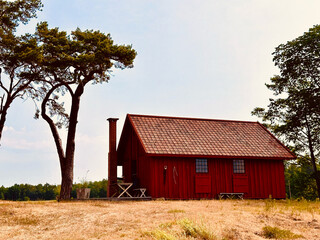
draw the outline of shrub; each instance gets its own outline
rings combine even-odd
[[[213,240],[217,239],[215,235],[204,226],[203,224],[199,225],[195,223],[188,219],[184,219],[180,221],[179,220],[179,224],[183,230],[185,235],[188,237],[199,238],[205,240]]]
[[[298,235],[293,233],[289,230],[287,230],[281,229],[277,227],[265,226],[263,229],[262,235],[266,238],[271,239],[293,239],[300,238],[304,237],[302,235]]]
[[[162,230],[158,229],[155,230],[150,232],[145,232],[145,233],[141,235],[143,236],[147,236],[151,237],[156,240],[177,240],[177,238],[170,234]]]

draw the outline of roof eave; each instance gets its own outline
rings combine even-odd
[[[291,156],[292,154],[292,158],[289,160],[295,159],[298,157],[286,146],[278,139],[262,124],[259,122],[257,123],[272,137],[285,149],[290,153]]]
[[[204,155],[198,154],[200,155],[192,154],[173,154],[153,153],[146,153],[146,156],[151,157],[163,157],[188,158],[209,158],[222,159],[220,158],[227,159],[256,159],[279,160],[291,160],[296,159],[293,157],[276,157],[256,156],[247,156],[227,155]]]
[[[127,118],[129,121],[134,131],[137,136],[140,143],[141,144],[144,151],[147,152],[146,146],[145,146],[143,141],[142,141],[141,137],[138,132],[134,123],[133,122],[132,118],[131,117],[132,115],[131,114],[127,114]]]

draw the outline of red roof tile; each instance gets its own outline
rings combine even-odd
[[[173,155],[189,155],[225,157],[239,157],[292,159],[296,157],[267,130],[258,122],[215,120],[187,118],[166,117],[137,115],[128,114],[128,117],[133,126],[145,149],[148,154]]]

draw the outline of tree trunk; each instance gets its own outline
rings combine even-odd
[[[71,166],[70,163],[73,163],[73,159],[71,160],[72,159],[68,159],[70,160],[64,159],[64,163],[62,167],[61,165],[61,173],[62,177],[61,188],[59,199],[60,200],[66,200],[70,199],[71,195],[72,188],[73,182],[73,164]]]
[[[318,197],[320,200],[320,181],[319,172],[316,165],[315,157],[313,151],[312,144],[311,146],[310,152],[311,156],[311,160],[314,172],[315,172],[315,178],[317,187]]]
[[[80,100],[82,93],[83,95],[84,87],[80,82],[74,94],[70,91],[72,98],[72,102],[71,106],[69,123],[65,154],[62,147],[62,143],[57,129],[54,123],[50,117],[46,113],[46,105],[48,101],[51,94],[58,88],[63,84],[59,84],[52,88],[47,94],[42,103],[41,112],[42,117],[46,120],[50,127],[56,146],[59,157],[60,163],[61,175],[62,179],[59,200],[70,200],[73,182],[74,157],[75,149],[75,140],[76,128],[78,120],[78,114],[80,106]]]
[[[1,143],[2,134],[4,127],[6,119],[7,112],[9,108],[11,103],[12,103],[13,99],[10,99],[12,98],[8,96],[7,100],[6,98],[6,102],[5,104],[2,108],[1,110],[0,123],[0,141]]]
[[[0,141],[1,143],[2,131],[3,133],[4,124],[6,120],[6,116],[7,112],[4,108],[2,112],[1,111],[0,122]]]
[[[83,87],[80,83],[77,88],[75,92],[72,96],[72,101],[70,115],[69,123],[67,140],[66,147],[66,156],[64,159],[64,166],[61,166],[62,181],[61,185],[60,200],[65,200],[70,199],[72,189],[73,179],[74,158],[75,148],[75,139],[76,129],[78,121],[78,114],[80,106],[80,98],[83,92]]]
[[[311,161],[313,168],[313,169],[315,173],[315,177],[317,188],[318,197],[320,200],[320,179],[319,172],[318,172],[315,159],[313,146],[311,134],[310,127],[308,123],[308,121],[306,121],[307,125],[307,129],[308,143],[310,153]]]
[[[73,175],[73,166],[70,166],[70,164],[67,164],[66,158],[63,150],[61,138],[60,138],[58,130],[53,121],[46,113],[46,106],[51,94],[58,88],[63,84],[60,84],[50,89],[50,90],[46,95],[41,105],[41,115],[44,120],[49,124],[51,132],[53,136],[57,151],[59,157],[62,180],[60,196],[59,199],[70,199],[70,194],[72,189]],[[71,175],[70,173],[71,170]]]

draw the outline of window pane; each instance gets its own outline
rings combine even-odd
[[[233,172],[236,173],[245,173],[245,171],[244,160],[233,160]]]
[[[208,172],[207,159],[196,159],[196,173],[206,173]]]

